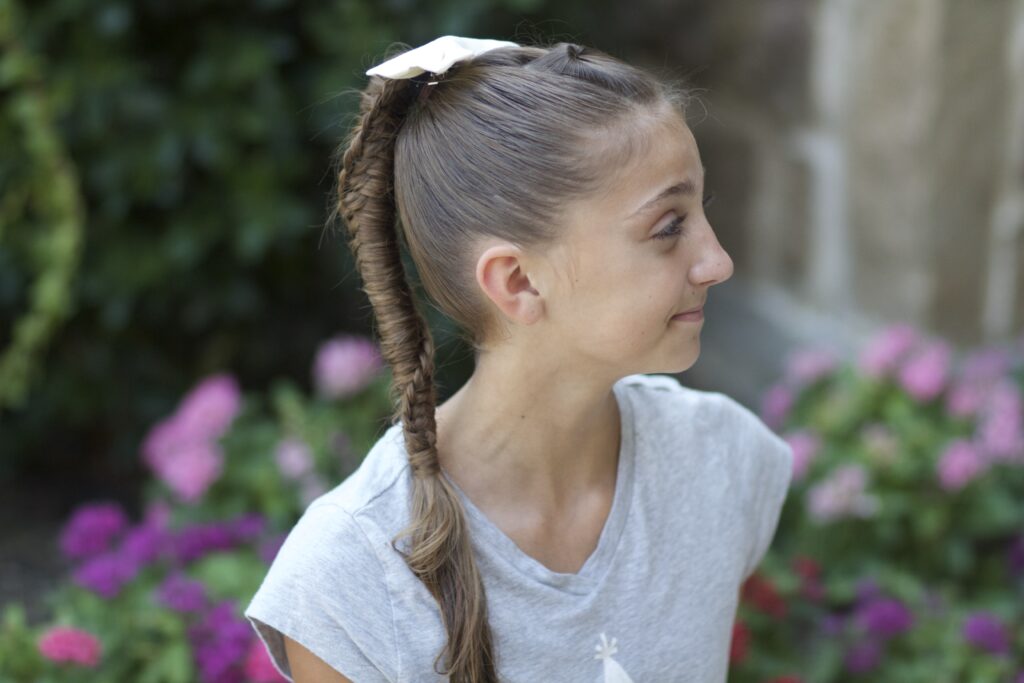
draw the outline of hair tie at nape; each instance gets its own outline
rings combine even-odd
[[[491,39],[483,39],[445,35],[420,46],[402,53],[375,66],[365,73],[369,76],[375,75],[393,79],[412,78],[426,72],[438,76],[446,72],[452,64],[465,60],[499,47],[520,47],[514,42]],[[421,99],[426,97],[422,90],[428,92],[436,85],[424,83],[420,95]]]

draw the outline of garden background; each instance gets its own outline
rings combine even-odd
[[[281,538],[313,495],[345,478],[380,433],[388,417],[387,375],[374,350],[371,312],[346,246],[325,228],[331,154],[350,124],[365,72],[394,41],[416,46],[441,34],[584,43],[641,64],[671,66],[700,97],[690,119],[717,199],[707,214],[736,266],[736,277],[710,292],[701,357],[682,383],[737,396],[792,443],[798,468],[771,552],[745,590],[733,637],[732,681],[1024,681],[1024,181],[1024,0],[895,0],[873,3],[832,0],[579,2],[575,0],[439,3],[267,0],[249,3],[70,0],[0,1],[0,488],[0,681],[279,681],[240,615]],[[433,307],[424,306],[438,345],[437,368],[442,400],[471,373],[471,356]]]

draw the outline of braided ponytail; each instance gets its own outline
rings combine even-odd
[[[347,226],[350,247],[376,315],[383,356],[394,372],[391,396],[396,408],[393,420],[401,419],[413,480],[411,523],[394,539],[411,536],[410,551],[402,554],[407,564],[437,600],[448,636],[447,645],[434,661],[434,667],[443,656],[448,662],[442,673],[455,683],[498,683],[483,585],[471,549],[465,517],[456,492],[440,470],[436,448],[434,346],[427,322],[418,310],[400,258],[393,181],[395,139],[406,112],[421,85],[413,79],[396,80],[373,77],[362,94],[359,118],[349,137],[338,177],[338,208]]]

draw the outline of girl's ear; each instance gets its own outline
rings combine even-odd
[[[525,270],[525,261],[522,250],[516,246],[505,242],[501,242],[485,249],[477,260],[475,273],[477,282],[484,293],[507,319],[526,325],[531,324],[539,318],[544,311],[542,295]]]

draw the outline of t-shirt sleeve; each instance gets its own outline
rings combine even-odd
[[[289,680],[293,680],[284,645],[284,634],[300,643],[346,677],[358,683],[385,683],[397,680],[399,667],[396,630],[385,569],[357,520],[346,510],[332,503],[319,503],[306,509],[281,546],[261,584],[244,613],[264,644],[276,668]]]
[[[742,576],[744,580],[754,572],[766,554],[775,535],[792,478],[793,454],[788,442],[776,433],[748,408],[726,395],[725,400],[732,406],[736,422],[737,446],[736,454],[742,459],[742,486],[749,551]]]

